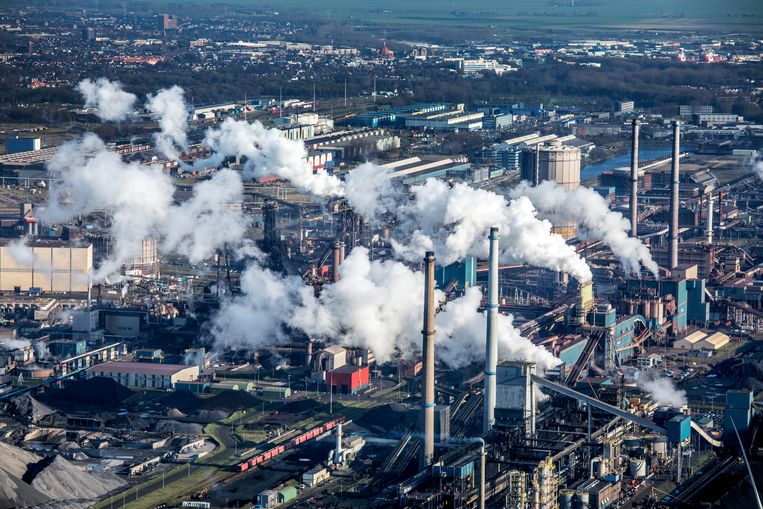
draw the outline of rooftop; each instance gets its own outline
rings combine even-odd
[[[172,375],[189,368],[193,368],[196,366],[170,364],[150,363],[128,362],[117,362],[113,361],[96,365],[88,369],[89,372],[113,372],[133,374],[145,374]]]

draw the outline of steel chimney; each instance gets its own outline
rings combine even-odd
[[[422,433],[424,437],[424,441],[420,456],[420,468],[424,469],[432,464],[434,456],[434,417],[435,395],[434,351],[435,331],[434,323],[435,311],[435,257],[433,252],[427,252],[424,259],[425,267],[424,311],[422,332],[423,338],[422,350],[423,360],[423,376],[421,410]]]
[[[341,265],[342,251],[342,242],[335,242],[333,246],[333,256],[332,279],[333,282],[339,282],[340,278],[339,266]]]
[[[630,192],[630,212],[631,228],[630,237],[637,237],[638,208],[637,204],[638,196],[638,173],[639,157],[638,153],[639,147],[639,134],[640,122],[637,118],[632,121],[631,173]]]
[[[707,204],[706,215],[706,240],[707,244],[713,244],[713,198],[714,194],[711,189],[706,195]]]
[[[680,136],[680,123],[677,121],[673,121],[673,151],[672,156],[670,212],[671,216],[669,234],[669,269],[674,269],[679,265],[678,246],[679,208],[679,180]]]
[[[497,337],[498,291],[498,262],[499,252],[498,248],[500,235],[498,227],[491,227],[489,234],[489,266],[487,298],[486,353],[484,375],[484,406],[483,429],[485,433],[490,432],[496,420],[494,415],[496,398],[496,369],[498,352]]]

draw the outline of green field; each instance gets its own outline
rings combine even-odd
[[[268,7],[286,14],[305,11],[331,19],[349,19],[388,24],[410,24],[512,27],[523,28],[565,27],[638,29],[657,28],[668,30],[718,28],[760,31],[763,27],[763,2],[756,0],[729,0],[722,2],[715,0],[539,0],[474,0],[467,2],[443,0],[244,0],[189,0],[198,5],[224,4],[242,6]],[[169,5],[177,4],[176,0],[161,0],[151,3]]]

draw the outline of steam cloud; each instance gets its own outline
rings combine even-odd
[[[347,346],[370,348],[380,362],[388,361],[396,354],[407,356],[419,350],[421,319],[424,303],[423,292],[424,278],[421,272],[413,271],[399,261],[370,261],[366,248],[355,248],[340,267],[342,278],[336,283],[325,286],[319,298],[297,277],[282,277],[253,263],[242,276],[242,293],[223,303],[211,329],[219,346],[246,347],[252,348],[287,340],[290,328],[300,330],[312,337],[324,339]],[[436,319],[438,350],[442,361],[453,367],[459,367],[480,359],[484,354],[485,318],[478,310],[481,298],[479,290],[473,287],[461,298],[448,303]],[[534,360],[543,368],[559,364],[552,354],[520,336],[514,328],[510,317],[500,316],[499,321],[499,353],[506,358]],[[444,301],[444,295],[439,290],[435,298]]]
[[[175,189],[169,176],[162,173],[160,168],[133,163],[125,163],[119,155],[107,149],[102,140],[90,132],[82,138],[64,144],[48,164],[48,171],[62,179],[51,185],[48,206],[39,213],[41,218],[50,223],[65,223],[79,216],[101,210],[105,212],[110,221],[114,247],[112,257],[103,262],[93,279],[100,280],[114,273],[141,253],[143,239],[154,235],[160,237],[164,251],[186,255],[193,262],[197,262],[209,256],[221,245],[227,242],[239,244],[246,224],[240,209],[229,208],[229,202],[240,202],[243,187],[239,176],[229,170],[219,172],[210,180],[196,186],[193,197],[181,205],[174,205],[172,200]]]
[[[32,248],[27,245],[27,240],[26,237],[12,241],[7,246],[7,247],[11,256],[16,263],[24,267],[33,267],[36,259],[36,256]]]
[[[78,84],[76,88],[82,95],[85,101],[85,108],[96,108],[96,115],[104,121],[120,121],[126,118],[133,110],[133,106],[137,99],[136,95],[126,92],[122,88],[122,84],[116,81],[112,82],[105,78],[100,78],[95,81],[88,79],[83,80]]]
[[[581,281],[591,280],[591,272],[586,263],[562,237],[551,233],[552,224],[548,221],[539,219],[535,208],[527,197],[519,197],[509,202],[505,198],[489,191],[473,188],[463,183],[456,184],[451,188],[447,183],[434,179],[428,179],[424,184],[412,187],[413,199],[398,208],[399,223],[392,243],[399,257],[409,260],[418,259],[424,251],[433,250],[442,264],[446,265],[462,259],[466,256],[488,257],[488,242],[485,232],[492,226],[498,226],[501,233],[500,258],[503,263],[523,263],[568,273]]]
[[[621,263],[626,273],[639,274],[642,265],[658,278],[658,266],[654,261],[648,248],[638,239],[629,236],[630,222],[619,213],[610,210],[605,200],[596,192],[582,185],[574,190],[567,190],[556,182],[545,181],[534,187],[525,181],[510,191],[510,196],[517,198],[524,196],[530,199],[542,217],[564,222],[571,221],[579,225],[578,237],[583,239],[600,240],[608,246]]]
[[[318,196],[341,196],[343,192],[341,181],[323,170],[314,171],[307,161],[307,152],[302,141],[287,140],[278,129],[266,129],[258,120],[252,123],[227,118],[219,128],[207,130],[204,144],[214,152],[213,157],[196,164],[200,166],[219,166],[226,157],[245,156],[244,172],[246,178],[274,176],[288,180],[299,191]]]
[[[763,152],[757,151],[752,164],[752,169],[755,174],[763,181]]]
[[[654,402],[660,405],[667,405],[676,408],[681,407],[687,404],[686,392],[683,390],[676,389],[672,382],[668,379],[656,377],[652,377],[648,374],[642,374],[638,381],[638,386],[649,394]]]
[[[345,180],[345,192],[346,198],[351,207],[362,216],[372,223],[378,222],[383,214],[393,211],[397,205],[398,197],[389,179],[389,172],[383,167],[370,163],[365,163],[353,169],[347,176]]]
[[[155,95],[149,95],[146,104],[146,109],[159,116],[159,124],[161,131],[153,135],[158,150],[170,160],[179,160],[179,154],[178,149],[188,151],[187,129],[189,113],[185,102],[183,89],[177,86],[166,89],[162,89]]]

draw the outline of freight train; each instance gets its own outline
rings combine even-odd
[[[334,428],[339,424],[345,421],[344,417],[335,419],[307,431],[290,440],[283,444],[274,447],[248,460],[237,465],[237,471],[242,472],[261,464],[272,459],[286,451],[296,446],[306,442]]]

